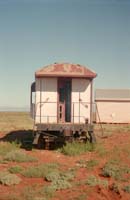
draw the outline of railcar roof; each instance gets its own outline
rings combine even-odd
[[[38,77],[78,77],[91,78],[95,78],[97,74],[88,68],[84,66],[78,64],[62,63],[56,63],[49,65],[41,68],[41,69],[36,71],[35,76]]]

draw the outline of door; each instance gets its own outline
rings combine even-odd
[[[58,122],[64,123],[67,122],[71,122],[71,79],[59,78],[58,83]]]

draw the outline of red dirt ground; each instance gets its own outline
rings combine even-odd
[[[94,186],[90,186],[83,184],[78,184],[74,186],[70,189],[56,191],[56,196],[50,199],[55,200],[111,200],[130,200],[130,193],[124,192],[121,188],[125,185],[130,185],[130,175],[128,175],[128,180],[125,182],[120,181],[118,182],[111,178],[104,178],[101,174],[101,170],[106,162],[110,159],[119,159],[121,163],[123,163],[130,167],[130,147],[128,150],[127,148],[130,144],[130,135],[129,131],[120,133],[116,132],[107,137],[102,138],[97,136],[97,141],[98,145],[102,144],[106,150],[106,154],[100,154],[97,152],[89,152],[79,156],[73,157],[66,156],[58,152],[54,151],[40,150],[26,151],[26,153],[38,158],[38,163],[17,163],[9,162],[5,164],[0,164],[0,171],[7,169],[12,166],[19,165],[26,167],[43,163],[61,163],[62,169],[66,169],[73,168],[77,166],[77,161],[83,160],[87,161],[91,159],[99,160],[99,164],[91,170],[82,167],[78,168],[74,182],[79,183],[84,180],[86,180],[88,176],[93,175],[101,179],[108,181],[108,188],[104,188],[102,185]],[[43,186],[47,184],[45,180],[41,178],[26,178],[21,175],[19,175],[22,179],[21,183],[15,186],[5,186],[0,184],[0,200],[5,200],[5,196],[12,194],[20,194],[26,186],[36,185]],[[120,189],[117,193],[111,189],[112,184],[115,182],[120,185]],[[0,134],[2,138],[5,134]]]

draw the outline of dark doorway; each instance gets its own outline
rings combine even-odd
[[[67,122],[71,122],[71,79],[59,78],[58,83],[58,92],[59,96],[58,111],[58,122],[63,122],[61,123]]]

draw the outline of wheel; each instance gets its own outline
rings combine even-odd
[[[44,140],[42,135],[40,135],[38,139],[37,148],[40,149],[44,149],[45,147],[45,140]]]
[[[89,139],[90,143],[95,143],[96,142],[96,138],[94,132],[92,131],[88,131]]]

